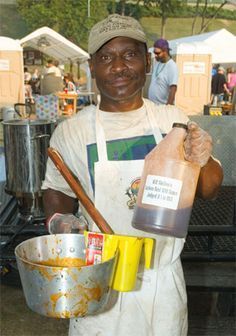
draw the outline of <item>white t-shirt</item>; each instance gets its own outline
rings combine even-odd
[[[94,163],[98,161],[95,131],[95,106],[91,105],[82,110],[73,117],[62,122],[58,125],[53,134],[50,141],[50,146],[57,150],[63,158],[67,165],[78,178],[90,198],[93,199],[94,195]],[[146,108],[143,106],[139,109],[127,112],[117,112],[115,113],[100,111],[101,122],[104,129],[106,140],[108,156],[108,160],[138,160],[143,159],[150,150],[155,147],[156,143],[147,117]],[[182,112],[174,106],[168,105],[158,106],[150,101],[145,100],[147,106],[156,110],[155,118],[162,134],[164,135],[170,131],[174,122],[187,123],[188,117]],[[42,189],[49,188],[60,191],[72,197],[76,197],[60,173],[49,158],[47,165],[46,177],[43,183]]]
[[[47,67],[44,73],[44,75],[51,74],[53,74],[57,77],[61,77],[61,75],[62,77],[61,72],[59,68],[55,66],[52,66],[48,68]]]
[[[178,71],[176,63],[171,59],[166,62],[167,63],[155,62],[155,63],[149,88],[148,94],[148,98],[157,104],[166,104],[168,99],[170,86],[173,85],[177,85],[178,81]]]

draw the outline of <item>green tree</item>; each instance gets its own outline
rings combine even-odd
[[[203,9],[201,15],[201,28],[199,32],[199,33],[203,33],[207,28],[211,21],[216,18],[217,15],[220,11],[227,3],[227,1],[222,2],[219,7],[215,10],[212,16],[206,20],[207,16],[207,9],[209,2],[208,4],[208,0],[204,0],[204,4]]]
[[[25,20],[32,31],[43,26],[47,26],[53,29],[71,41],[85,49],[87,49],[87,41],[89,32],[92,26],[98,21],[107,15],[106,1],[94,0],[71,0],[67,1],[61,0],[17,0],[18,9],[20,13]],[[90,11],[90,17],[87,16]]]
[[[196,5],[195,3],[193,18],[191,34],[194,35],[195,31],[195,27],[197,22],[197,19],[200,18],[201,20],[200,31],[199,29],[198,34],[202,33],[206,31],[209,25],[217,16],[221,11],[221,9],[229,2],[227,1],[223,1],[218,7],[212,6],[212,2],[209,4],[208,0],[196,0]],[[209,6],[207,5],[210,5],[211,11],[211,15],[209,15],[209,10],[208,12]]]

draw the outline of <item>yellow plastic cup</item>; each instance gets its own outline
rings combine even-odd
[[[153,239],[149,238],[136,237],[116,235],[109,235],[105,234],[105,244],[103,252],[103,261],[110,259],[118,248],[118,259],[116,268],[112,284],[112,289],[123,292],[132,291],[135,287],[137,275],[138,270],[143,247],[144,247],[145,268],[150,268],[152,255],[153,243]]]
[[[149,269],[151,265],[152,253],[154,243],[153,239],[149,238],[129,236],[117,235],[103,234],[104,238],[104,244],[102,256],[102,263],[113,257],[118,250],[118,258],[116,267],[111,287],[115,290],[123,292],[132,291],[135,287],[138,270],[143,247],[144,249],[144,256],[145,260],[144,265],[146,269]],[[88,232],[84,232],[86,239]]]

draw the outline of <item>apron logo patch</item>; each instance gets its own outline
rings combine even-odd
[[[126,190],[125,196],[126,194],[129,198],[128,202],[127,200],[127,205],[130,210],[134,209],[136,202],[139,188],[141,179],[140,177],[133,180],[130,185]]]

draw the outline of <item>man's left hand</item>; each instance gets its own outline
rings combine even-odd
[[[85,217],[81,214],[80,217],[76,217],[75,215],[71,214],[66,214],[56,213],[52,216],[51,216],[47,222],[48,230],[50,234],[69,233],[73,232],[78,233],[83,233],[83,231],[88,229],[88,223]]]
[[[211,155],[212,151],[212,139],[210,135],[205,131],[198,126],[196,122],[190,121],[188,124],[187,136],[184,143],[185,155],[185,159],[189,161],[197,163],[202,167],[206,165]]]

